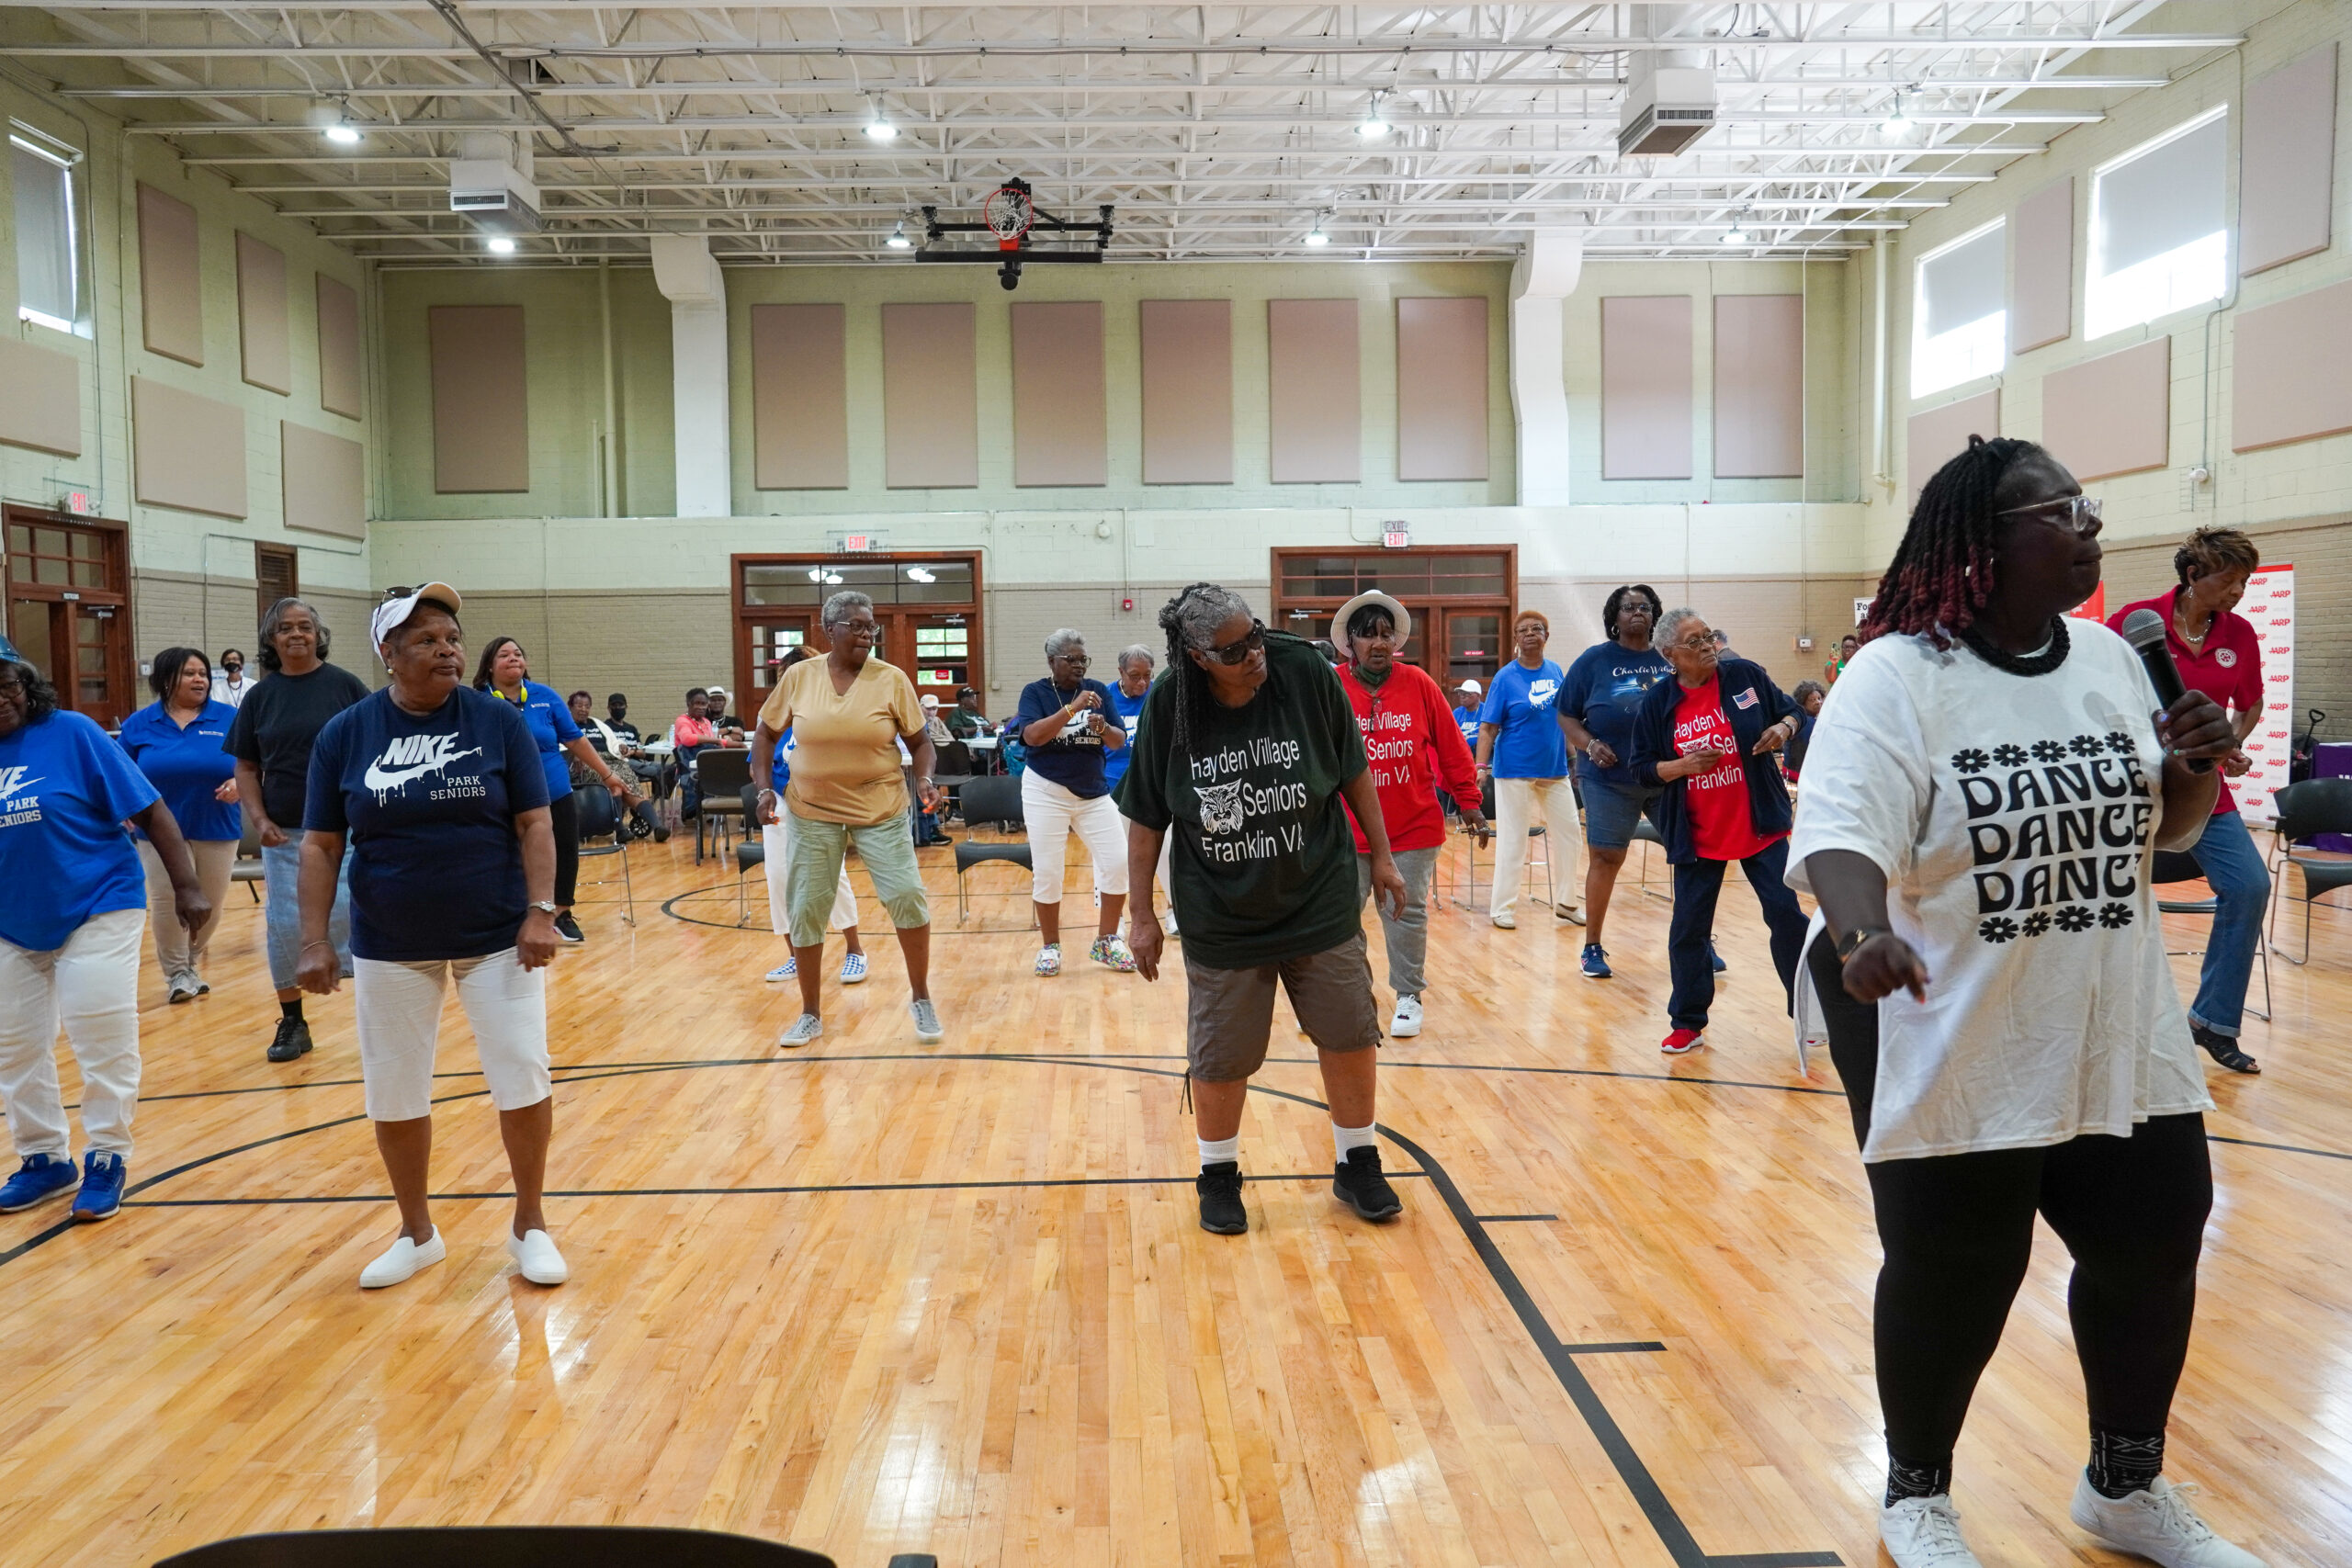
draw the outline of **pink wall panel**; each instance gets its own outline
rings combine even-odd
[[[2169,335],[2162,337],[2050,374],[2043,379],[2042,444],[2083,482],[2163,467],[2169,461]]]
[[[317,308],[322,408],[355,419],[362,417],[363,399],[358,296],[356,289],[322,273],[316,276],[315,296]]]
[[[886,483],[888,488],[974,488],[978,484],[977,382],[974,306],[967,302],[889,303],[882,306]]]
[[[2238,310],[2233,322],[2231,410],[2233,450],[2243,451],[2352,431],[2352,280],[2325,287],[2260,309]]]
[[[1906,425],[1906,467],[1907,494],[1915,501],[1927,480],[1945,463],[1964,450],[1972,434],[1991,439],[1999,435],[1999,393],[1997,389],[1912,415]]]
[[[1803,422],[1804,326],[1804,300],[1802,295],[1721,295],[1715,299],[1713,348],[1713,471],[1718,478],[1802,477],[1804,465]]]
[[[365,471],[364,450],[361,443],[286,421],[281,422],[281,488],[284,526],[356,539],[366,537]]]
[[[290,361],[286,259],[282,253],[240,230],[235,235],[242,372],[245,382],[283,394],[290,391]]]
[[[234,518],[248,516],[247,466],[244,413],[238,406],[178,389],[149,377],[131,378],[132,443],[135,492],[140,502]]]
[[[437,493],[523,492],[531,489],[527,412],[524,307],[517,305],[433,306],[427,311]]]
[[[74,457],[83,450],[80,364],[75,357],[0,335],[0,442]]]
[[[1271,474],[1273,482],[1358,482],[1361,478],[1362,418],[1360,376],[1359,301],[1352,299],[1273,299],[1268,301],[1270,386]]]
[[[2074,179],[2069,175],[2041,187],[2020,201],[2009,224],[2011,273],[2008,321],[2011,352],[2016,355],[2066,338],[2072,333],[2075,209]]]
[[[2335,121],[2337,45],[2332,40],[2248,85],[2245,92],[2240,157],[2240,270],[2245,276],[2325,249],[2330,243]]]
[[[1686,296],[1613,297],[1601,299],[1602,356],[1602,473],[1605,479],[1690,479],[1693,473],[1692,299]]]
[[[144,346],[151,352],[198,366],[204,364],[204,338],[198,214],[192,205],[142,182],[137,186],[140,271]]]
[[[1143,481],[1148,484],[1230,484],[1233,479],[1233,395],[1231,303],[1225,299],[1141,301],[1140,324]]]
[[[1099,300],[1057,302],[1013,302],[1011,310],[1015,486],[1103,486],[1108,476],[1102,306]]]
[[[753,408],[754,487],[763,490],[845,489],[849,482],[844,304],[755,304],[750,315]]]
[[[1480,298],[1403,298],[1396,300],[1396,362],[1397,478],[1401,480],[1482,480],[1489,478],[1487,413],[1489,331],[1487,299]]]

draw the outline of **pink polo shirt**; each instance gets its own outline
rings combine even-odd
[[[2192,652],[2178,635],[2172,619],[2176,598],[2183,591],[2177,587],[2154,598],[2127,604],[2109,618],[2108,625],[2120,633],[2123,620],[2135,610],[2144,608],[2155,612],[2165,622],[2168,648],[2186,688],[2204,693],[2227,708],[2259,711],[2265,703],[2259,634],[2246,618],[2228,610],[2217,615],[2199,652]],[[2236,804],[2228,781],[2222,781],[2217,798],[2216,813],[2235,808]]]

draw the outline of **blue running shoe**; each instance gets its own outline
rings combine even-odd
[[[1584,977],[1598,979],[1613,977],[1613,973],[1606,960],[1605,950],[1598,943],[1589,942],[1583,945],[1580,968]]]
[[[72,1218],[78,1222],[93,1222],[111,1217],[119,1212],[127,1179],[127,1168],[120,1155],[93,1151],[86,1154],[84,1179],[72,1208]]]
[[[74,1186],[75,1168],[71,1158],[40,1153],[24,1157],[19,1171],[0,1185],[0,1213],[11,1213],[28,1209]]]
[[[1727,965],[1711,942],[1710,946],[1710,955],[1713,972],[1718,974],[1727,971]]]

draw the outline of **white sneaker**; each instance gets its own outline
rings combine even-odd
[[[549,1235],[544,1230],[531,1229],[519,1238],[508,1234],[507,1249],[517,1263],[522,1276],[532,1283],[556,1286],[568,1280],[568,1265]]]
[[[1039,977],[1050,977],[1059,976],[1062,968],[1060,947],[1057,942],[1041,946],[1033,966],[1033,973]]]
[[[1417,996],[1399,996],[1389,1029],[1390,1036],[1396,1038],[1409,1038],[1418,1036],[1421,1030],[1423,1014],[1420,1000]]]
[[[865,953],[862,952],[845,953],[839,977],[842,985],[854,985],[865,981],[868,972],[868,961]]]
[[[1171,908],[1162,914],[1160,922],[1164,936],[1176,937],[1181,935],[1176,915]]]
[[[167,999],[169,1003],[177,1004],[192,1000],[200,994],[198,984],[193,975],[184,972],[169,976]]]
[[[444,1238],[436,1226],[434,1234],[421,1247],[404,1235],[364,1269],[360,1277],[362,1289],[378,1289],[401,1283],[424,1268],[443,1261],[447,1255]]]
[[[1932,1496],[1907,1498],[1882,1510],[1880,1517],[1880,1537],[1896,1568],[1983,1568],[1980,1560],[1969,1550],[1959,1529],[1958,1516],[1948,1495],[1940,1494]]]
[[[2092,1487],[2086,1472],[2079,1476],[2069,1511],[2074,1522],[2116,1551],[2140,1555],[2168,1568],[2265,1568],[2261,1560],[2215,1534],[2193,1510],[2185,1495],[2197,1489],[2191,1485],[2174,1486],[2159,1475],[2150,1488],[2109,1500]]]
[[[1516,929],[1515,914],[1506,911],[1492,917],[1492,923],[1496,928],[1509,930]]]
[[[910,1009],[915,1036],[920,1043],[937,1043],[944,1038],[944,1030],[933,1002],[928,998],[910,1001]]]
[[[778,1037],[777,1045],[782,1048],[794,1048],[810,1043],[821,1035],[821,1021],[818,1014],[804,1012]]]
[[[1585,917],[1580,908],[1572,905],[1562,904],[1554,906],[1556,917],[1580,928],[1586,924]]]
[[[797,977],[797,955],[767,972],[763,977],[764,982],[770,984],[779,984]]]

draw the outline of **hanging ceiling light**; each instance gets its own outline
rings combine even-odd
[[[878,101],[873,104],[871,116],[864,129],[866,138],[877,141],[890,141],[899,135],[898,129],[888,118]]]
[[[1318,215],[1314,226],[1304,239],[1304,243],[1310,248],[1319,248],[1329,244],[1329,237],[1324,229],[1321,217]]]
[[[1375,93],[1368,108],[1366,116],[1355,128],[1360,138],[1368,141],[1385,140],[1394,129],[1381,115],[1381,96]]]
[[[360,130],[345,119],[339,119],[324,128],[323,135],[331,142],[338,145],[348,146],[357,144],[362,139]]]
[[[1747,215],[1745,211],[1721,237],[1721,243],[1727,246],[1739,246],[1750,243],[1750,237],[1747,231]]]
[[[1907,131],[1910,128],[1911,122],[1906,112],[1903,93],[1898,89],[1893,96],[1892,104],[1886,121],[1888,128],[1898,134]]]
[[[489,237],[486,243],[487,249],[493,254],[505,255],[515,254],[517,247],[516,243],[513,238],[502,235]]]
[[[890,235],[887,237],[885,243],[889,248],[896,250],[904,250],[911,248],[912,243],[906,233],[903,220],[898,223]]]

